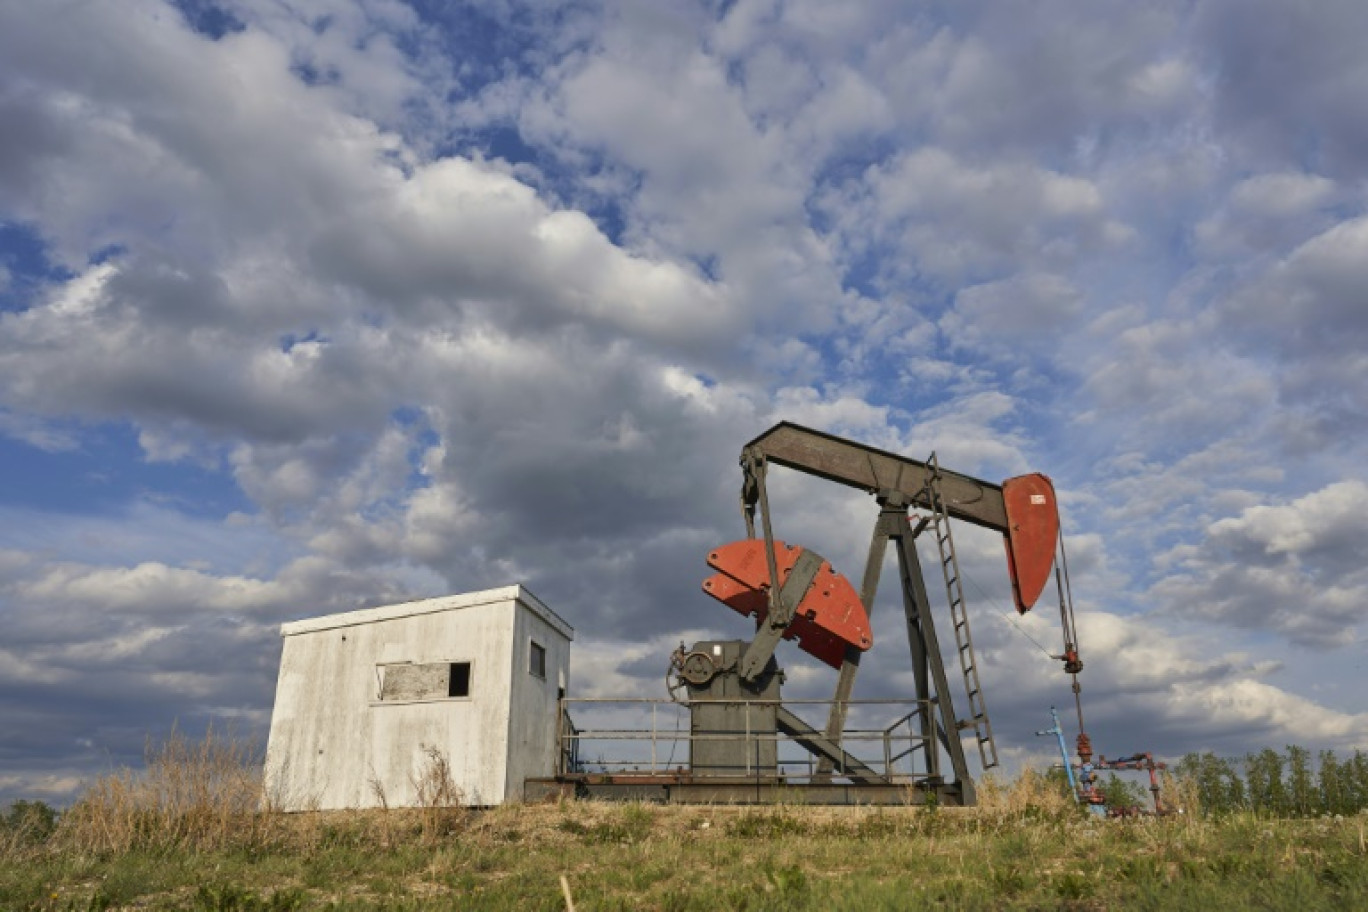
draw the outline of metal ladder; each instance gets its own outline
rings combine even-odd
[[[998,756],[978,674],[960,572],[948,515],[942,497],[939,484],[940,472],[937,455],[933,452],[927,461],[932,471],[927,483],[927,499],[931,507],[931,515],[943,577],[946,589],[960,666],[963,674],[968,700],[970,719],[958,723],[961,728],[973,728],[984,770],[998,766]]]

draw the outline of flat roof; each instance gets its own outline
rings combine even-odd
[[[361,625],[418,615],[457,610],[494,603],[517,602],[534,613],[569,640],[573,640],[573,628],[522,584],[516,584],[499,588],[462,594],[443,596],[304,619],[282,624],[279,632],[282,637],[336,628]]]

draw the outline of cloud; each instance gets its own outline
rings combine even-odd
[[[1013,263],[1025,262],[1061,266],[1072,264],[1082,252],[1106,247],[1124,236],[1123,228],[1109,224],[1103,198],[1092,180],[1013,162],[976,166],[939,147],[923,147],[868,169],[859,182],[827,197],[825,204],[855,246],[851,253],[867,248],[870,234],[888,247],[906,252],[908,260],[893,259],[881,280],[891,283],[916,273],[949,286],[979,282],[1008,274]]]
[[[1285,172],[1257,175],[1241,181],[1231,192],[1232,204],[1242,215],[1269,218],[1294,216],[1321,207],[1332,200],[1335,188],[1334,182],[1317,175]]]
[[[1305,355],[1312,351],[1341,355],[1346,348],[1357,348],[1368,335],[1368,310],[1364,299],[1365,255],[1368,251],[1368,218],[1361,217],[1343,221],[1300,245],[1272,269],[1269,274],[1233,296],[1229,306],[1230,321],[1283,354]]]
[[[1363,189],[1355,184],[1362,14],[1348,4],[1246,17],[1237,4],[1041,6],[1027,22],[1013,6],[738,2],[718,11],[704,5],[411,5],[393,0],[242,0],[218,23],[153,0],[122,5],[0,8],[0,275],[9,275],[0,322],[0,449],[26,488],[25,508],[0,500],[0,599],[14,637],[0,653],[0,728],[22,733],[0,756],[36,790],[141,751],[144,733],[175,720],[265,720],[280,620],[407,597],[525,582],[578,626],[576,679],[595,692],[656,686],[651,656],[688,636],[745,632],[697,590],[707,549],[739,535],[737,451],[774,420],[792,420],[993,479],[1036,469],[1053,475],[1063,498],[1089,664],[1090,726],[1112,743],[1146,731],[1163,751],[1299,740],[1346,746],[1362,736],[1361,702],[1335,700],[1287,651],[1338,644],[1356,635],[1365,581],[1353,562],[1364,484]],[[1055,664],[992,615],[975,625],[1003,747],[1020,752],[1061,692]],[[776,470],[773,491],[783,532],[859,576],[876,507],[866,495]],[[886,584],[864,686],[908,690],[900,605]],[[962,556],[989,602],[1006,603],[1000,541],[966,529]],[[109,479],[110,500],[54,499],[60,464]],[[794,692],[824,696],[824,670],[792,661]],[[1050,609],[1016,621],[1051,645]],[[233,495],[210,504],[210,480]]]
[[[772,325],[818,328],[830,320],[824,304],[842,293],[825,241],[808,225],[804,210],[808,175],[818,167],[828,133],[806,139],[812,150],[796,155],[786,124],[759,125],[750,118],[744,91],[732,83],[727,63],[696,46],[697,16],[680,11],[660,16],[624,10],[606,18],[594,52],[571,55],[548,75],[548,83],[517,116],[521,133],[594,175],[602,167],[623,168],[631,176],[625,190],[614,202],[624,221],[623,238],[650,251],[701,262],[748,305],[748,319]],[[853,75],[844,86],[831,88],[878,106]]]
[[[1131,433],[1158,433],[1168,437],[1179,434],[1190,440],[1229,434],[1249,425],[1249,416],[1269,408],[1277,399],[1277,383],[1261,362],[1221,348],[1213,350],[1208,343],[1208,328],[1197,321],[1158,319],[1116,332],[1109,345],[1090,359],[1093,371],[1085,383],[1100,409],[1134,416]]]
[[[1296,158],[1306,137],[1315,137],[1316,155],[1331,176],[1360,172],[1367,138],[1362,123],[1350,114],[1368,82],[1368,70],[1357,51],[1357,40],[1368,27],[1368,15],[1360,4],[1340,0],[1312,8],[1297,8],[1263,0],[1251,4],[1224,0],[1203,5],[1196,13],[1194,39],[1207,51],[1210,69],[1216,74],[1217,122],[1242,142],[1239,148],[1242,159],[1254,162]]]
[[[1011,349],[1040,343],[1042,339],[1052,340],[1067,328],[1083,310],[1079,292],[1067,278],[1046,273],[1034,273],[966,287],[956,293],[954,306],[941,321],[941,330],[958,344],[974,344],[990,340]]]
[[[1368,614],[1368,576],[1358,555],[1367,528],[1368,485],[1356,480],[1333,484],[1286,504],[1250,506],[1236,516],[1212,522],[1203,541],[1194,546],[1181,546],[1168,556],[1173,571],[1151,590],[1166,610],[1180,616],[1202,618],[1236,626],[1277,630],[1299,644],[1315,647],[1341,646],[1356,640],[1358,628]]]
[[[1334,181],[1319,175],[1299,172],[1269,172],[1249,177],[1232,186],[1226,205],[1195,226],[1195,239],[1206,258],[1234,263],[1256,262],[1306,240],[1332,224],[1334,208],[1348,196]]]
[[[1188,634],[1172,636],[1153,618],[1127,617],[1087,608],[1079,613],[1079,634],[1085,667],[1080,677],[1086,726],[1099,750],[1112,757],[1140,750],[1171,758],[1202,750],[1239,755],[1254,745],[1313,744],[1353,750],[1368,733],[1368,713],[1335,710],[1269,681],[1282,666],[1230,648],[1229,641]],[[1048,720],[1045,709],[1053,702],[1060,710],[1067,730],[1077,729],[1068,682],[1055,663],[1049,663],[1023,638],[1009,636],[1002,625],[992,625],[971,597],[971,614],[989,708],[1001,739],[1030,744],[1028,729],[1044,727]],[[1055,624],[1038,611],[1016,622],[1043,644],[1056,649]]]

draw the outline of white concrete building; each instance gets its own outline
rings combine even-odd
[[[270,798],[288,810],[399,806],[417,804],[417,784],[435,749],[448,761],[452,778],[467,805],[493,805],[522,798],[524,779],[554,774],[558,703],[567,686],[572,628],[524,587],[515,586],[318,617],[282,625],[283,649],[266,759],[266,784]]]

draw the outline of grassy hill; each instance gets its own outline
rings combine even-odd
[[[151,832],[122,850],[91,851],[59,832],[39,841],[9,840],[0,856],[0,908],[13,909],[558,909],[568,908],[560,880],[564,875],[577,909],[695,910],[980,908],[1103,909],[1368,909],[1368,858],[1364,844],[1365,819],[1273,820],[1238,814],[1213,821],[1191,818],[1101,820],[1050,807],[970,810],[692,807],[569,803],[561,805],[513,806],[487,811],[387,811],[294,815],[251,825],[200,846],[162,846]]]
[[[178,744],[150,757],[147,771],[116,773],[94,784],[77,804],[55,819],[43,806],[18,806],[0,820],[0,910],[181,909],[223,910],[364,909],[563,910],[677,910],[1004,909],[1368,909],[1368,815],[1281,818],[1254,812],[1196,814],[1197,789],[1168,797],[1189,812],[1165,818],[1098,819],[1080,811],[1048,780],[1029,771],[1010,784],[982,783],[979,809],[671,806],[585,802],[504,807],[481,812],[445,807],[288,815],[259,809],[260,790],[252,768],[233,747]]]

